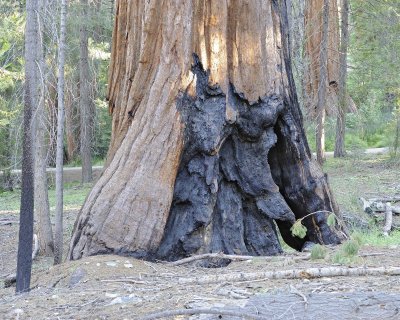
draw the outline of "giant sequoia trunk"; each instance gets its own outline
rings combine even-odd
[[[258,255],[273,255],[281,252],[276,224],[286,243],[299,250],[306,240],[322,243],[338,243],[342,238],[341,231],[326,225],[327,211],[338,212],[324,174],[312,159],[304,132],[290,67],[285,1],[233,1],[213,0],[138,1],[118,0],[109,83],[110,110],[113,116],[112,138],[105,170],[83,205],[73,231],[69,255],[71,259],[102,253],[114,253],[172,260],[198,253],[219,252]],[[289,229],[297,219],[318,211],[304,220],[308,231],[304,239],[293,237]]]

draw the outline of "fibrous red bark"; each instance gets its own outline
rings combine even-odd
[[[290,68],[285,2],[281,1],[160,1],[135,1],[119,0],[117,4],[117,15],[114,33],[109,85],[110,109],[113,115],[112,139],[105,170],[88,197],[75,224],[69,254],[72,259],[99,253],[116,253],[171,260],[197,253],[214,252],[261,255],[281,253],[275,221],[285,241],[298,250],[306,240],[323,243],[339,243],[342,236],[338,229],[327,227],[325,210],[338,212],[323,172],[312,160],[305,136]],[[295,220],[315,211],[321,211],[303,220],[308,229],[306,239],[291,236],[290,229]]]

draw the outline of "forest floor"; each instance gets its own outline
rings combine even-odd
[[[167,314],[147,317],[147,319],[314,319],[322,317],[326,319],[400,319],[400,280],[399,269],[393,269],[398,275],[391,275],[387,272],[379,275],[328,276],[312,277],[312,268],[321,268],[320,271],[338,269],[344,272],[361,273],[372,268],[398,268],[400,264],[400,232],[394,232],[388,237],[380,236],[379,226],[357,234],[362,241],[361,248],[357,255],[340,264],[332,262],[334,256],[341,248],[329,248],[325,259],[315,260],[308,259],[307,253],[296,253],[288,249],[284,256],[269,258],[257,258],[233,262],[224,268],[201,268],[192,263],[179,266],[141,261],[129,257],[111,256],[96,256],[52,266],[51,258],[39,257],[34,260],[31,293],[15,296],[15,288],[2,288],[5,275],[15,272],[18,225],[18,210],[0,210],[0,222],[11,222],[7,224],[0,223],[0,240],[2,249],[0,253],[0,319],[140,319],[154,312],[169,310],[181,310],[193,313],[169,318]],[[329,159],[324,167],[342,211],[359,217],[368,222],[369,217],[363,213],[357,198],[400,194],[400,163],[385,156],[363,157],[341,160]],[[78,210],[74,209],[65,212],[65,251],[68,246],[69,238]],[[280,272],[293,269],[302,271],[297,279],[270,279]],[[81,191],[88,193],[88,188]]]

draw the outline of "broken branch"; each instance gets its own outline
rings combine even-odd
[[[168,317],[172,317],[182,315],[206,314],[211,314],[215,315],[226,316],[239,317],[249,319],[263,319],[265,320],[265,316],[261,316],[252,314],[239,312],[220,309],[213,309],[199,308],[197,309],[186,309],[168,310],[160,312],[147,315],[143,317],[139,318],[139,320],[147,320],[164,319]]]
[[[277,261],[281,260],[292,259],[295,261],[306,260],[310,259],[310,254],[297,256],[258,256],[236,255],[232,255],[220,253],[207,253],[205,254],[197,255],[186,258],[172,262],[163,262],[171,266],[176,266],[189,263],[200,260],[207,259],[217,258],[222,259],[228,259],[233,261],[254,260],[254,259],[268,261]]]

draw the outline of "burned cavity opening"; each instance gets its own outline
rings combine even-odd
[[[283,239],[289,245],[297,250],[301,250],[305,241],[310,241],[315,243],[330,244],[338,244],[345,236],[345,231],[338,226],[334,228],[329,227],[326,223],[328,212],[338,213],[338,209],[334,200],[331,196],[331,192],[325,176],[319,166],[312,160],[304,132],[301,127],[296,121],[290,112],[284,112],[278,119],[274,127],[277,138],[277,142],[271,149],[268,155],[268,160],[270,167],[272,177],[275,183],[279,188],[280,193],[294,215],[296,219],[306,217],[302,222],[307,229],[307,236],[303,239],[292,236],[290,230],[292,223],[291,221],[276,220],[278,226]]]
[[[269,151],[268,156],[268,161],[273,181],[279,187],[279,192],[284,200],[287,204],[294,215],[296,220],[306,215],[308,213],[302,210],[291,192],[291,189],[295,181],[299,182],[299,175],[301,175],[301,170],[294,165],[298,163],[299,151],[293,147],[293,145],[287,141],[296,140],[290,127],[293,120],[287,116],[280,116],[277,120],[274,126],[274,131],[277,138],[276,142]],[[275,220],[281,236],[284,242],[291,247],[297,250],[301,250],[305,242],[309,240],[308,234],[304,239],[293,236],[290,230],[294,221],[280,220]]]
[[[174,260],[190,255],[211,252],[223,252],[229,254],[262,255],[274,255],[282,252],[274,221],[286,221],[290,226],[295,220],[295,216],[283,197],[272,176],[273,169],[278,177],[279,161],[272,162],[272,169],[269,163],[269,152],[278,140],[275,127],[285,108],[283,98],[277,95],[270,95],[251,103],[231,85],[227,96],[217,85],[209,86],[208,75],[195,55],[192,70],[196,79],[196,95],[183,94],[177,103],[185,125],[185,145],[175,184],[172,204],[163,239],[156,256],[163,259]]]

